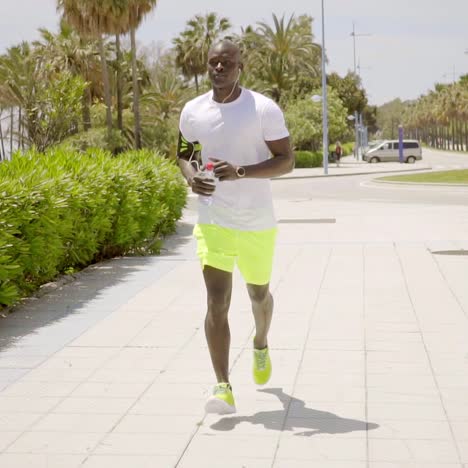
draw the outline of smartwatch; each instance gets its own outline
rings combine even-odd
[[[236,174],[238,178],[240,178],[244,177],[246,172],[244,167],[240,166],[239,165],[236,169]]]

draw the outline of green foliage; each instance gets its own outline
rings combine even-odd
[[[296,149],[317,151],[321,147],[322,137],[322,108],[321,103],[313,102],[309,97],[290,104],[285,112],[285,116],[291,135],[293,143]],[[348,136],[348,129],[346,121],[347,115],[347,111],[334,90],[328,87],[328,111],[329,141],[334,142],[338,140],[342,140]],[[320,90],[315,90],[312,94],[320,94]]]
[[[322,167],[323,157],[321,152],[299,151],[295,151],[295,168],[307,168]]]
[[[56,147],[45,154],[31,151],[24,155],[16,154],[12,161],[0,165],[0,306],[12,304],[22,296],[61,273],[83,267],[99,259],[128,253],[157,252],[161,238],[174,230],[177,221],[181,216],[186,196],[186,187],[175,164],[148,150],[125,153],[115,157],[104,151],[92,150],[85,154],[73,153]]]
[[[120,130],[114,129],[112,131],[110,140],[108,130],[104,127],[99,128],[93,128],[89,130],[78,133],[64,140],[60,145],[63,149],[67,149],[70,151],[85,152],[89,149],[101,149],[106,150],[114,154],[118,153],[125,149],[129,149],[129,143]]]
[[[74,126],[77,127],[77,124],[81,117],[82,98],[86,85],[83,79],[68,72],[63,72],[55,75],[52,83],[37,87],[35,107],[27,109],[28,134],[30,143],[42,151],[48,147],[61,141],[72,132]]]

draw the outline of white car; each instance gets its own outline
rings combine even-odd
[[[370,163],[387,162],[399,162],[399,140],[385,140],[376,146],[369,148],[363,155],[363,160]],[[417,160],[422,160],[422,150],[419,141],[415,140],[403,140],[403,162],[409,163],[413,163]]]

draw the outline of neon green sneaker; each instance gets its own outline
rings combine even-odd
[[[232,386],[228,383],[219,383],[213,388],[213,393],[208,399],[205,405],[205,413],[224,414],[231,414],[236,412],[235,402],[232,391]]]
[[[254,348],[253,353],[253,376],[254,380],[257,385],[265,385],[269,380],[271,376],[272,370],[272,366],[270,357],[268,347],[260,350]]]

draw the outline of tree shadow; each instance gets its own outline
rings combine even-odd
[[[296,432],[294,436],[311,436],[321,434],[340,434],[357,431],[366,431],[378,428],[378,424],[369,422],[345,418],[339,416],[329,412],[317,410],[306,407],[304,401],[291,396],[287,394],[280,388],[265,389],[257,391],[270,394],[277,396],[283,406],[283,410],[267,411],[262,411],[250,416],[225,417],[210,426],[212,429],[220,431],[232,431],[239,423],[246,422],[256,425],[263,425],[266,429],[292,432],[303,429],[301,432]]]

